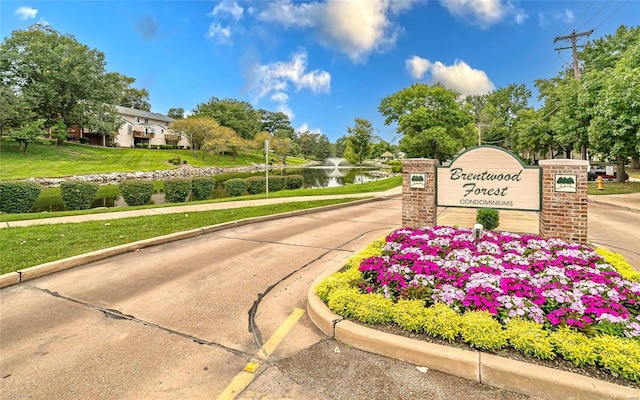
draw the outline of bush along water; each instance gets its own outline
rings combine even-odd
[[[120,182],[119,187],[120,193],[128,206],[138,206],[147,204],[150,200],[154,190],[154,185],[152,180],[128,180]]]
[[[29,213],[38,198],[42,189],[38,183],[32,182],[5,181],[0,183],[0,211],[4,213]]]
[[[360,255],[349,260],[344,270],[329,277],[314,289],[335,313],[357,320],[365,297],[373,311],[365,315],[366,323],[384,323],[389,320],[408,331],[421,332],[447,341],[462,340],[474,348],[492,352],[509,346],[525,354],[543,359],[562,358],[578,366],[596,366],[609,370],[615,375],[640,384],[640,283],[624,278],[608,260],[584,245],[520,234],[486,232],[476,247],[471,229],[447,227],[434,227],[419,229],[400,229],[369,247]]]
[[[215,187],[215,180],[213,177],[202,176],[198,177],[193,177],[191,184],[191,189],[194,200],[200,201],[208,199]]]
[[[233,178],[224,182],[224,186],[226,191],[229,196],[234,197],[242,196],[247,189],[247,183],[244,179],[238,178]]]
[[[172,178],[174,179],[169,179],[164,182],[164,186],[165,196],[167,202],[185,202],[191,191],[191,180],[184,178]]]
[[[66,181],[61,183],[60,187],[62,200],[65,207],[69,210],[78,210],[89,209],[96,197],[99,187],[98,183],[79,181]]]

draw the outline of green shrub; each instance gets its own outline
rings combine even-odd
[[[215,187],[215,180],[213,177],[202,176],[198,177],[194,177],[192,180],[191,188],[194,199],[199,201],[208,199]]]
[[[143,144],[142,143],[138,143],[134,146],[137,148],[143,148]]]
[[[566,360],[572,362],[575,366],[595,365],[598,357],[592,342],[587,336],[565,325],[549,335],[555,348],[556,353],[560,355]]]
[[[548,332],[544,330],[543,325],[536,322],[517,318],[510,321],[506,324],[506,333],[508,340],[512,347],[523,352],[524,354],[533,356],[542,359],[551,359],[555,358],[554,347]]]
[[[78,210],[89,209],[96,197],[98,191],[99,185],[93,182],[77,181],[63,181],[60,186],[62,200],[65,207],[69,210]]]
[[[447,305],[442,303],[438,303],[426,309],[425,322],[425,326],[426,330],[430,335],[444,339],[450,342],[454,341],[460,332],[462,320],[462,318],[459,313],[451,308]]]
[[[225,189],[229,196],[233,197],[242,196],[247,188],[247,182],[243,179],[238,178],[234,178],[228,180],[224,182]]]
[[[178,155],[174,155],[171,159],[167,160],[171,163],[175,165],[178,165],[182,163],[181,157]]]
[[[428,314],[424,301],[420,300],[407,300],[401,299],[394,306],[392,314],[393,321],[402,328],[408,331],[417,332],[423,331],[426,329]]]
[[[151,149],[158,149],[159,147],[159,145],[155,144],[153,144],[149,146]]]
[[[284,176],[272,176],[274,177],[269,177],[268,184],[269,190],[270,192],[274,192],[279,191],[284,189],[284,180],[285,180]]]
[[[605,261],[613,266],[620,275],[626,279],[635,282],[640,282],[640,272],[636,271],[624,258],[621,254],[612,252],[606,249],[602,248],[596,248],[595,251],[604,258]]]
[[[621,376],[635,382],[640,382],[640,341],[626,338],[616,337],[607,335],[593,337],[592,341],[598,356],[598,363],[610,371],[615,375]]]
[[[37,182],[32,182],[4,181],[6,182],[0,182],[0,211],[4,213],[29,213],[37,200],[42,188]]]
[[[353,311],[353,316],[359,321],[366,324],[384,324],[392,321],[392,313],[394,304],[392,300],[380,294],[365,294],[359,293],[359,299]]]
[[[171,202],[185,202],[191,190],[191,180],[184,178],[172,178],[164,181],[164,187],[165,197],[166,201]]]
[[[89,142],[89,138],[85,137],[80,137],[79,140],[80,143],[83,144],[87,144]]]
[[[362,274],[356,269],[351,268],[344,271],[338,272],[331,275],[324,280],[314,288],[314,292],[318,295],[323,302],[327,303],[329,294],[333,291],[337,289],[356,288],[360,286],[363,282]]]
[[[265,177],[261,176],[253,176],[246,179],[245,180],[247,184],[247,192],[250,194],[259,194],[265,192],[266,186],[265,181]]]
[[[402,165],[392,165],[391,170],[394,173],[401,173],[402,171]]]
[[[494,209],[477,209],[476,223],[477,222],[483,225],[484,229],[489,230],[493,230],[499,226],[499,212]]]
[[[328,301],[328,307],[337,314],[347,318],[352,318],[356,316],[355,311],[361,302],[363,297],[357,288],[337,288],[329,292],[327,299]]]
[[[304,183],[304,177],[300,175],[288,175],[284,177],[286,178],[284,183],[285,189],[289,190],[293,190],[302,188]]]
[[[470,311],[465,313],[462,317],[460,333],[464,341],[474,348],[486,350],[497,350],[507,346],[507,336],[501,324],[487,311]]]
[[[120,193],[123,197],[128,206],[135,206],[144,205],[149,202],[154,191],[154,185],[152,180],[128,180],[120,183],[119,186]]]

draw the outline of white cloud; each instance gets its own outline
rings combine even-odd
[[[304,123],[296,129],[296,132],[307,132],[322,134],[322,133],[321,129],[318,128],[310,129],[307,122]]]
[[[307,55],[306,51],[302,50],[293,54],[290,60],[285,62],[280,61],[269,64],[261,64],[257,61],[251,69],[250,78],[250,84],[251,88],[255,94],[255,103],[265,97],[269,96],[270,100],[277,103],[277,110],[287,114],[291,120],[295,116],[288,104],[289,96],[286,92],[293,86],[297,92],[298,91],[305,89],[315,93],[329,93],[330,89],[331,77],[330,73],[318,69],[307,72]]]
[[[406,60],[406,67],[415,79],[420,79],[428,72],[430,73],[432,82],[440,82],[446,87],[461,93],[462,96],[484,94],[492,91],[496,88],[484,71],[471,68],[469,65],[462,61],[457,61],[452,65],[448,66],[439,61],[433,63],[426,59],[414,55],[412,58]]]
[[[222,0],[215,6],[213,10],[210,14],[210,16],[214,16],[228,14],[232,16],[234,20],[238,21],[243,18],[244,9],[237,4],[234,0]]]
[[[549,25],[551,19],[553,21],[558,21],[567,24],[572,24],[575,20],[575,16],[573,11],[565,8],[566,9],[539,13],[539,22],[540,26],[545,26]]]
[[[286,27],[309,28],[313,29],[320,43],[324,46],[346,54],[354,63],[365,62],[369,54],[374,51],[381,51],[395,43],[400,28],[390,18],[401,12],[410,10],[417,0],[328,0],[322,3],[316,2],[295,4],[292,0],[279,0],[271,3],[257,15],[258,19],[267,22],[276,22]]]
[[[206,36],[211,39],[215,40],[219,44],[228,45],[232,45],[231,33],[231,29],[229,26],[223,27],[219,24],[214,22],[210,26]]]
[[[257,65],[254,70],[256,81],[258,99],[262,98],[270,93],[283,92],[289,88],[290,83],[294,85],[296,90],[307,89],[314,93],[328,93],[330,89],[331,76],[328,72],[316,69],[312,71],[307,72],[307,54],[304,50],[293,54],[290,61],[286,62],[279,61],[274,63],[263,65]]]
[[[482,28],[487,28],[503,20],[510,15],[514,15],[514,21],[519,24],[523,23],[528,16],[525,11],[516,7],[511,1],[495,0],[440,0],[441,4],[448,9],[450,13],[457,17],[478,25]]]
[[[14,15],[18,16],[19,19],[22,20],[32,19],[36,17],[38,10],[31,7],[29,7],[21,6],[15,10]]]
[[[407,69],[411,76],[415,79],[422,79],[427,71],[431,66],[431,62],[428,60],[415,55],[405,61],[405,65]]]

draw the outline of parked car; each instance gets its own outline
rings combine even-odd
[[[599,165],[590,165],[588,172],[588,181],[593,181],[597,180],[598,176],[601,176],[603,180],[617,180],[617,171],[615,171],[613,166],[608,166],[610,167]],[[625,171],[625,182],[629,180],[629,175]]]

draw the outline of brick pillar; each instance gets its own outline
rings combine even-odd
[[[402,208],[402,226],[417,228],[419,227],[432,226],[437,225],[437,215],[435,191],[436,163],[438,161],[431,159],[406,159],[402,161],[403,167]],[[411,178],[413,174],[414,179],[414,183],[419,183],[420,177],[425,177],[424,188],[420,187],[411,187]]]
[[[578,160],[560,159],[562,160],[542,160],[538,163],[542,169],[542,186],[541,190],[542,200],[542,208],[539,214],[539,234],[545,238],[555,237],[570,242],[577,242],[586,244],[587,240],[587,171],[588,161]],[[575,186],[570,184],[575,178]]]

